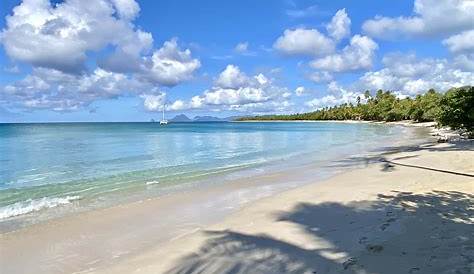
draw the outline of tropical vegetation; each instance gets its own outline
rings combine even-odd
[[[464,86],[466,87],[453,88],[444,93],[441,93],[431,89],[424,93],[413,98],[409,97],[402,99],[398,98],[394,92],[378,90],[373,97],[368,90],[366,91],[363,98],[358,97],[355,104],[347,103],[336,106],[323,108],[312,112],[291,114],[287,115],[269,115],[246,117],[240,118],[240,120],[355,120],[378,121],[391,121],[412,120],[418,122],[436,121],[442,126],[449,126],[455,129],[463,129],[469,132],[474,132],[474,86]]]

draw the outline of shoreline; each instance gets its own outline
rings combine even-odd
[[[391,163],[376,161],[365,168],[349,171],[317,184],[310,184],[253,202],[220,222],[176,239],[166,245],[154,248],[112,267],[94,270],[90,273],[229,273],[236,269],[244,273],[346,273],[406,273],[450,273],[455,270],[462,274],[472,266],[473,251],[469,247],[474,245],[472,231],[474,220],[473,204],[474,164],[467,161],[474,157],[474,141],[465,141],[457,143],[433,144],[417,147],[400,147],[400,152],[389,152],[383,157]],[[441,171],[460,171],[467,176],[449,174]],[[425,170],[424,166],[430,166],[440,171]]]
[[[182,215],[177,217],[185,219],[181,226],[174,229],[158,224],[168,222],[161,220],[150,222],[150,218],[155,219],[159,216],[178,214],[184,209],[197,211],[201,210],[205,211],[205,207],[191,209],[195,204],[191,203],[187,206],[181,207],[181,211],[173,211],[172,205],[178,200],[189,202],[196,199],[203,201],[210,198],[223,196],[231,190],[237,193],[245,187],[256,187],[255,181],[262,187],[258,192],[265,191],[265,187],[274,184],[277,180],[284,181],[291,181],[295,174],[306,173],[310,174],[313,169],[309,165],[293,170],[293,174],[269,174],[239,180],[232,186],[227,185],[212,189],[204,195],[198,195],[194,192],[182,193],[173,197],[164,197],[164,200],[151,199],[143,201],[85,213],[80,215],[54,221],[21,231],[16,235],[2,235],[2,243],[13,257],[5,258],[9,262],[17,256],[19,265],[24,264],[19,255],[28,249],[31,254],[35,254],[35,246],[39,247],[46,242],[56,240],[60,237],[72,237],[78,239],[74,244],[65,242],[64,251],[54,251],[64,257],[71,256],[76,253],[89,255],[79,259],[72,260],[73,264],[66,259],[59,266],[64,269],[55,273],[73,272],[80,271],[106,273],[130,273],[129,263],[148,254],[155,254],[157,247],[153,242],[160,240],[159,252],[169,250],[174,254],[174,243],[190,238],[192,242],[199,238],[197,234],[219,224],[225,224],[226,220],[232,219],[255,205],[288,192],[295,191],[306,187],[300,185],[292,190],[287,189],[283,192],[260,196],[253,200],[245,203],[239,208],[214,215],[211,219],[206,220],[207,216],[203,215],[200,219],[188,219]],[[370,159],[347,159],[352,165],[356,164],[357,169],[373,162],[378,162],[383,155],[393,153],[393,151],[387,151],[386,153],[374,152]],[[142,236],[141,241],[148,240],[151,244],[144,243],[138,246],[138,250],[130,250],[127,254],[119,247],[135,237],[136,232]],[[104,256],[102,248],[109,250],[116,249],[117,254],[113,255],[115,259],[108,262],[90,260],[94,257]],[[88,254],[89,246],[81,242],[85,241],[102,242],[103,246],[92,253]],[[341,159],[339,172],[345,174],[353,171],[343,170],[343,166],[349,164]],[[320,184],[327,184],[313,178],[308,186],[316,187]],[[101,228],[100,233],[107,233],[97,237],[93,234],[89,234],[88,231],[96,231],[95,228]],[[155,231],[172,230],[173,234],[162,234]],[[117,243],[107,243],[106,239],[115,238]],[[48,254],[43,254],[46,258],[36,258],[40,260],[48,260]],[[11,271],[8,273],[21,273],[26,271]],[[123,227],[116,229],[112,227],[119,224]],[[168,262],[173,262],[172,258],[163,259]],[[123,264],[114,265],[121,261],[128,262]],[[79,268],[85,265],[90,269]],[[154,218],[157,208],[159,214]],[[142,267],[131,263],[138,269]],[[181,250],[175,253],[183,255]],[[61,227],[60,232],[55,227]],[[13,245],[14,251],[9,250]],[[201,192],[207,192],[206,188]],[[159,271],[165,271],[164,267]],[[145,228],[149,230],[143,232]],[[37,239],[43,237],[41,241]],[[72,253],[67,250],[72,249]]]

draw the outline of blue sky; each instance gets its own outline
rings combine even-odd
[[[165,102],[169,117],[178,114],[223,116],[311,111],[326,106],[352,102],[365,90],[390,89],[401,97],[414,96],[432,87],[443,92],[451,86],[474,85],[474,2],[468,0],[362,1],[189,1],[79,0],[55,1],[40,0],[14,1],[7,0],[0,3],[1,18],[0,83],[0,122],[79,121],[145,121],[158,117]]]

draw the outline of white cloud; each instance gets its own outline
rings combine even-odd
[[[340,72],[353,70],[366,69],[370,68],[372,65],[372,61],[375,51],[379,47],[373,40],[366,36],[354,35],[351,39],[350,44],[343,49],[341,53],[329,55],[323,58],[317,59],[311,62],[310,66],[316,69],[327,71]]]
[[[242,43],[238,43],[235,47],[234,50],[238,53],[246,53],[248,50],[248,46],[249,46],[248,42],[240,42]]]
[[[474,51],[474,29],[470,30],[462,32],[458,34],[452,36],[444,40],[443,39],[443,44],[447,46],[451,52],[455,52]],[[473,23],[473,28],[474,28],[474,24]]]
[[[222,88],[233,88],[233,89],[241,87],[247,84],[249,80],[249,79],[245,73],[241,72],[239,68],[238,67],[231,64],[225,68],[225,70],[220,73],[219,77],[215,80],[215,85]]]
[[[194,73],[201,65],[199,59],[193,58],[190,49],[180,49],[176,39],[167,40],[160,49],[153,50],[153,38],[151,34],[136,28],[133,22],[141,10],[137,2],[133,0],[111,0],[65,1],[52,5],[48,0],[23,0],[6,18],[6,25],[0,34],[0,40],[8,56],[13,60],[31,65],[32,73],[23,79],[3,87],[4,93],[0,95],[0,100],[5,104],[21,108],[47,108],[58,111],[68,111],[86,107],[96,100],[116,97],[133,93],[138,94],[146,91],[155,95],[156,86],[172,86],[191,79]],[[86,68],[85,63],[97,63],[98,67],[91,70]],[[101,52],[99,58],[89,52]],[[109,47],[113,49],[110,54],[101,54],[107,52]]]
[[[326,36],[315,29],[304,29],[300,28],[292,30],[285,30],[284,34],[275,41],[274,48],[285,54],[294,55],[304,55],[316,57],[309,65],[318,71],[309,74],[308,78],[315,82],[326,82],[332,80],[332,76],[329,72],[341,72],[358,70],[371,68],[373,59],[378,46],[371,38],[357,34],[350,39],[350,44],[344,47],[341,51],[334,53],[336,44],[342,39],[350,35],[350,29],[351,21],[344,8],[336,12],[331,21],[325,26],[330,37]]]
[[[215,86],[205,91],[200,95],[193,96],[188,102],[176,101],[172,103],[173,110],[181,109],[200,109],[205,108],[211,110],[225,110],[248,111],[253,110],[263,111],[264,109],[271,110],[270,106],[278,107],[280,109],[285,106],[289,106],[288,100],[291,95],[288,90],[274,85],[271,80],[262,74],[249,77],[236,66],[232,65],[228,65],[224,71],[222,71],[215,83]]]
[[[474,73],[472,71],[466,71],[457,67],[451,62],[445,59],[434,59],[430,58],[418,60],[415,55],[392,54],[385,57],[383,60],[385,67],[380,70],[365,73],[354,86],[360,90],[368,89],[375,90],[379,89],[397,91],[407,95],[413,95],[421,93],[433,88],[439,91],[444,91],[452,87],[457,87],[467,85],[472,85],[474,82]]]
[[[453,66],[462,70],[469,71],[474,71],[474,53],[470,54],[461,54],[456,56],[453,61]]]
[[[305,87],[301,86],[298,87],[294,90],[296,91],[294,91],[297,96],[302,96],[306,91]]]
[[[157,94],[143,94],[140,96],[144,101],[144,106],[146,110],[151,111],[161,111],[163,108],[166,98],[166,94],[164,93],[161,93]]]
[[[238,54],[246,56],[256,56],[256,52],[252,51],[250,51],[249,47],[249,43],[247,42],[240,42],[234,47],[234,51]]]
[[[171,105],[167,106],[167,109],[170,110],[175,111],[182,110],[186,108],[185,103],[185,102],[181,100],[178,100],[174,101]]]
[[[329,83],[327,89],[331,94],[321,97],[312,99],[304,104],[312,109],[312,110],[319,109],[326,107],[334,106],[346,103],[347,104],[352,103],[356,103],[358,97],[362,99],[363,98],[363,94],[356,92],[349,91],[343,88],[337,84],[334,80],[333,82]]]
[[[313,5],[306,8],[300,9],[290,9],[286,10],[286,13],[289,17],[294,18],[304,18],[313,16],[324,13],[315,5]]]
[[[145,52],[151,48],[152,42],[151,34],[136,30],[131,21],[138,13],[139,8],[135,1],[115,1],[111,2],[103,0],[83,1],[65,1],[54,6],[48,1],[40,1],[26,0],[14,8],[12,14],[6,17],[6,27],[1,33],[1,41],[8,56],[16,60],[37,66],[72,72],[78,72],[84,70],[84,64],[86,60],[88,51],[98,51],[109,45],[116,46],[117,50],[135,58],[141,53]],[[119,13],[119,18],[115,17],[115,13]]]
[[[152,87],[136,80],[124,74],[109,72],[99,68],[95,70],[90,74],[86,74],[78,75],[65,73],[58,70],[43,68],[35,68],[32,73],[21,80],[9,85],[5,86],[0,94],[0,103],[17,108],[42,109],[51,109],[55,111],[71,111],[86,107],[96,100],[116,98],[123,95],[132,94],[144,90],[152,90]]]
[[[172,39],[172,40],[164,42],[163,47],[153,53],[153,54],[142,66],[143,73],[151,80],[159,84],[166,86],[174,86],[184,81],[191,79],[193,74],[201,65],[199,59],[192,58],[190,49],[181,50],[178,46],[177,39]]]
[[[322,34],[316,29],[310,29],[296,28],[298,29],[290,30],[288,29],[284,31],[284,34],[277,39],[273,46],[274,48],[282,53],[289,55],[301,55],[318,56],[327,54],[333,52],[335,47],[334,42],[329,38]]]
[[[317,71],[311,73],[307,76],[310,80],[317,83],[326,82],[333,80],[333,78],[332,74],[327,71]]]
[[[333,17],[330,23],[326,25],[326,28],[330,36],[334,38],[337,41],[349,36],[350,34],[350,29],[351,21],[346,12],[345,9],[342,9],[337,11],[335,15]]]
[[[466,0],[415,0],[413,12],[416,15],[407,17],[400,16],[395,18],[389,17],[378,16],[373,19],[365,21],[362,26],[363,31],[372,37],[385,38],[396,38],[402,36],[439,36],[452,34],[464,30],[473,28],[474,24],[474,1]]]
[[[138,14],[140,10],[138,3],[134,1],[136,0],[112,0],[112,2],[116,8],[117,12],[121,18],[123,18],[127,20],[133,20]]]

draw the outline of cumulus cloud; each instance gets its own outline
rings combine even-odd
[[[350,34],[350,29],[351,21],[346,12],[345,9],[341,9],[336,12],[336,13],[333,17],[330,23],[326,25],[326,29],[327,29],[329,35],[335,39],[337,41],[349,36]]]
[[[96,100],[116,98],[123,95],[130,94],[136,91],[152,89],[152,87],[142,83],[124,74],[109,72],[99,68],[95,69],[91,74],[78,75],[65,73],[58,70],[43,68],[35,68],[32,73],[21,80],[9,85],[5,86],[0,94],[0,103],[16,108],[39,109],[51,109],[55,111],[71,111],[86,107]]]
[[[84,64],[86,60],[88,51],[97,51],[108,45],[116,46],[119,51],[135,57],[151,48],[152,42],[151,34],[136,29],[130,21],[138,14],[139,8],[137,3],[131,0],[111,1],[100,0],[86,1],[66,1],[53,6],[46,0],[38,1],[26,0],[13,9],[13,14],[6,16],[6,27],[1,33],[1,40],[7,54],[13,59],[36,66],[71,72],[78,72],[84,70]],[[119,17],[114,16],[117,13]]]
[[[169,41],[166,41],[160,49],[154,52],[152,56],[146,60],[146,61],[142,66],[143,73],[151,80],[159,84],[166,86],[174,86],[182,82],[190,79],[195,71],[201,66],[199,59],[192,58],[191,52],[189,49],[181,50],[178,46],[176,38]]]
[[[320,109],[326,107],[334,106],[346,103],[356,103],[358,97],[362,99],[363,98],[363,94],[357,92],[349,91],[340,86],[337,82],[333,81],[328,84],[327,90],[331,93],[325,96],[312,99],[304,104],[311,109],[315,110],[316,109]]]
[[[414,15],[406,17],[402,16],[398,17],[391,17],[377,16],[373,19],[365,21],[362,26],[363,31],[372,37],[385,38],[392,38],[412,36],[440,36],[452,34],[464,30],[471,29],[474,25],[474,2],[466,0],[415,0],[413,9]]]
[[[204,92],[200,95],[193,96],[190,100],[186,102],[179,100],[172,103],[169,109],[173,110],[194,109],[199,109],[206,108],[212,110],[221,110],[252,111],[263,112],[264,110],[271,111],[277,111],[289,106],[288,100],[291,93],[285,88],[279,87],[273,84],[272,80],[262,74],[258,74],[251,77],[240,71],[239,67],[232,65],[228,65],[220,74],[216,81],[214,86]]]
[[[310,66],[314,68],[326,71],[339,72],[363,69],[369,69],[372,65],[372,61],[375,51],[379,47],[373,40],[366,36],[354,35],[351,39],[350,44],[343,49],[341,53],[334,54],[321,58],[315,60],[310,63]]]
[[[201,65],[199,59],[193,58],[190,49],[181,49],[175,38],[165,42],[161,48],[153,50],[153,38],[151,34],[137,28],[133,22],[140,12],[140,8],[136,0],[112,0],[64,1],[54,5],[46,0],[23,0],[6,18],[6,24],[0,35],[0,40],[7,54],[12,60],[31,65],[33,71],[23,79],[7,85],[2,88],[5,92],[1,96],[1,100],[6,104],[32,109],[47,108],[58,111],[67,111],[79,109],[87,106],[95,100],[113,98],[131,93],[138,94],[146,90],[152,93],[157,86],[173,86],[192,78],[193,74]],[[91,70],[86,68],[85,63],[98,63],[97,67]],[[100,52],[97,57],[89,52]]]
[[[472,85],[474,82],[474,73],[472,71],[467,71],[455,66],[453,63],[445,59],[437,59],[433,58],[419,59],[413,54],[405,55],[399,53],[387,55],[383,60],[384,68],[376,71],[371,71],[364,74],[354,86],[360,90],[366,89],[373,90],[383,89],[386,90],[398,91],[407,95],[415,95],[424,92],[429,89],[433,88],[440,91],[444,91],[452,87],[457,87],[467,85]]]
[[[140,10],[138,3],[134,1],[136,0],[111,0],[114,5],[116,9],[119,16],[127,20],[133,20],[138,14]]]
[[[460,52],[473,52],[474,50],[474,29],[466,31],[465,31],[458,34],[452,36],[444,40],[443,39],[443,44],[447,46],[450,51],[455,53]],[[473,26],[474,28],[474,23]]]
[[[462,54],[455,56],[455,58],[453,60],[453,66],[462,70],[469,71],[474,71],[474,53],[470,54]]]
[[[249,79],[245,73],[241,72],[239,68],[238,67],[231,64],[225,68],[225,70],[220,73],[219,77],[215,80],[215,85],[222,88],[228,88],[235,89],[246,85],[249,81]]]
[[[161,93],[157,94],[143,94],[139,96],[143,99],[144,108],[149,111],[161,111],[163,108],[166,101],[166,94],[164,93]]]
[[[301,55],[318,56],[327,54],[333,52],[335,48],[334,42],[329,38],[315,29],[310,29],[298,28],[292,30],[288,29],[284,31],[283,35],[278,38],[274,44],[273,47],[280,52],[284,54],[291,55]]]
[[[328,24],[326,24],[327,36],[314,29],[307,29],[299,28],[292,30],[285,30],[282,36],[278,38],[274,44],[274,48],[285,54],[292,55],[306,55],[316,58],[308,65],[318,71],[308,74],[308,78],[315,82],[326,82],[332,80],[331,72],[344,72],[371,68],[373,59],[378,46],[371,38],[357,34],[350,39],[349,45],[346,45],[342,50],[335,52],[336,46],[343,38],[350,36],[350,31],[351,21],[347,14],[345,8],[337,11]]]

